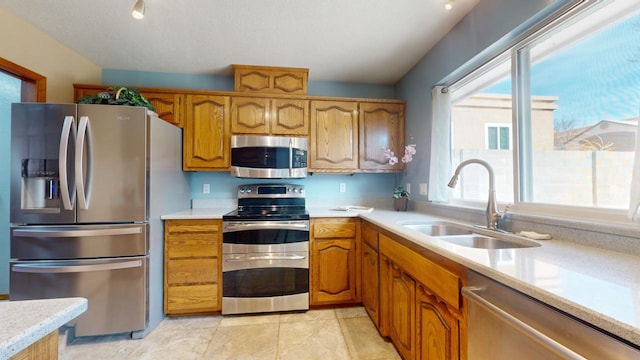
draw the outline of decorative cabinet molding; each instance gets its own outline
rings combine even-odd
[[[228,96],[186,95],[186,115],[183,136],[183,170],[228,170],[230,165],[230,101]]]
[[[359,252],[360,232],[360,223],[358,219],[325,218],[327,219],[311,219],[311,245],[310,266],[311,270],[310,293],[310,305],[318,305],[360,302],[360,256]]]
[[[400,171],[404,171],[404,163],[401,161],[393,165],[389,165],[389,160],[384,157],[384,149],[391,149],[399,159],[403,156],[405,143],[404,139],[405,135],[405,127],[404,104],[392,103],[371,103],[361,102],[359,105],[359,133],[360,137],[359,158],[359,169],[365,171],[375,171],[379,172]]]
[[[342,101],[311,101],[311,119],[309,160],[309,172],[341,172],[352,173],[358,171],[358,128],[357,103]]]
[[[279,135],[307,136],[309,132],[309,100],[283,99],[273,99],[261,97],[231,97],[231,129],[233,134]]]
[[[307,95],[308,69],[300,68],[269,67],[263,66],[233,65],[234,71],[234,85],[235,91],[240,92],[269,93],[276,94]]]
[[[164,312],[170,315],[207,313],[221,310],[221,263],[220,258],[222,242],[222,227],[221,220],[166,220],[165,224],[164,289]]]

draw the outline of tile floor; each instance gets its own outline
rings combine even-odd
[[[308,359],[337,360],[382,360],[401,359],[392,344],[382,339],[362,306],[331,309],[313,310],[303,313],[291,313],[258,315],[167,318],[143,340],[131,340],[122,335],[79,338],[68,344],[61,344],[59,354],[61,360],[87,359],[91,360],[116,359],[120,360],[165,359],[177,360],[198,359],[279,359],[304,360]]]

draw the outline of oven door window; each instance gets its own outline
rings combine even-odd
[[[223,273],[223,291],[224,297],[237,297],[244,298],[267,297],[282,296],[306,293],[309,291],[309,270],[304,268],[275,267],[277,268],[257,268],[236,270]]]
[[[309,241],[309,232],[305,230],[275,229],[261,229],[257,230],[248,230],[223,233],[224,243],[231,244],[261,245],[276,244],[283,244],[304,242]]]

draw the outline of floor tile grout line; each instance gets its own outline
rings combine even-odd
[[[349,343],[346,338],[345,331],[343,327],[344,318],[340,319],[338,319],[338,323],[341,333],[344,342],[346,347],[349,354],[350,359],[353,360],[357,359],[357,357],[355,357],[353,353],[355,350],[354,348],[353,351]]]

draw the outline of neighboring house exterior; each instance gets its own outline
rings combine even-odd
[[[557,145],[559,150],[567,150],[596,151],[600,150],[613,151],[634,151],[635,147],[635,139],[638,126],[638,118],[632,118],[623,120],[603,120],[593,125],[577,128],[567,130],[557,133]]]
[[[453,149],[459,149],[462,145],[463,149],[511,150],[512,95],[490,94],[475,94],[453,104],[451,113]],[[554,112],[558,107],[557,102],[559,97],[551,96],[533,96],[532,100],[533,146],[535,150],[554,150]]]

